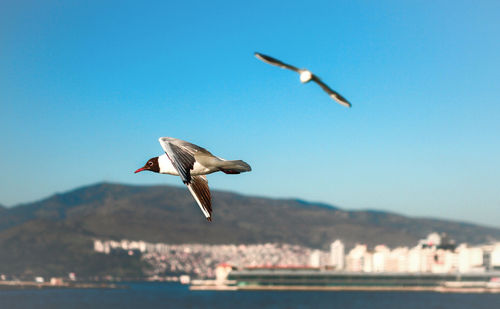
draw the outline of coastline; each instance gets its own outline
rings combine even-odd
[[[392,287],[382,286],[298,286],[287,286],[283,285],[269,286],[247,286],[205,285],[190,285],[189,289],[195,291],[346,291],[375,292],[426,292],[449,293],[477,293],[481,294],[486,293],[493,294],[500,293],[500,288],[472,287],[445,287],[441,286],[433,287],[412,287],[396,286]]]
[[[119,285],[112,283],[87,283],[65,282],[57,284],[52,284],[49,282],[40,283],[29,281],[0,281],[0,290],[38,289],[122,289],[127,287],[123,285]]]
[[[470,287],[436,286],[321,286],[299,285],[231,285],[211,283],[204,280],[188,286],[190,291],[313,291],[336,292],[411,292],[457,293],[458,294],[500,294],[500,287]],[[67,282],[60,284],[41,283],[26,281],[0,281],[0,291],[5,290],[54,289],[127,289],[128,286],[119,284],[109,283],[83,283]]]

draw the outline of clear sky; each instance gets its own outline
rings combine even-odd
[[[294,197],[333,204],[346,209],[380,209],[413,216],[436,217],[500,226],[500,1],[292,1],[265,1],[2,1],[0,5],[0,151],[0,203],[7,206],[33,201],[51,194],[102,181],[138,184],[182,184],[178,177],[150,173],[132,174],[150,158],[162,153],[157,137],[168,136],[189,140],[227,159],[242,159],[250,163],[254,171],[239,175],[212,174],[208,177],[211,188],[269,197]],[[300,85],[298,74],[262,63],[252,55],[257,50],[297,66],[308,68],[353,103],[351,110],[335,103],[315,84]]]

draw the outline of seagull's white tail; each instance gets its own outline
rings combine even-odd
[[[227,174],[239,174],[239,173],[251,171],[251,167],[245,162],[241,160],[223,160],[218,163],[219,170]]]

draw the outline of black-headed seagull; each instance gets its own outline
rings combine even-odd
[[[262,61],[276,66],[294,71],[300,74],[300,80],[302,83],[306,83],[312,80],[318,84],[328,95],[342,105],[350,108],[351,104],[346,99],[323,82],[322,82],[320,78],[315,75],[310,71],[306,69],[300,69],[291,65],[285,63],[279,60],[269,56],[256,52],[255,51],[255,56]]]
[[[160,137],[159,141],[165,153],[165,154],[149,159],[143,167],[136,170],[135,173],[147,170],[158,173],[180,176],[182,180],[187,186],[203,213],[208,221],[211,221],[212,214],[211,197],[207,179],[205,175],[216,172],[221,171],[227,174],[236,174],[251,171],[251,167],[245,162],[241,160],[226,160],[211,154],[208,150],[188,142],[178,139],[170,137]]]

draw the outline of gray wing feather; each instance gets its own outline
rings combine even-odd
[[[179,174],[184,183],[189,183],[191,180],[190,170],[192,169],[196,160],[195,157],[196,153],[210,154],[207,150],[203,148],[185,141],[169,137],[161,137],[159,141],[162,147]]]
[[[299,72],[299,69],[291,65],[285,63],[275,58],[259,53],[255,52],[255,56],[262,61],[267,63],[273,65],[283,68],[292,70],[296,72]]]
[[[212,209],[211,204],[211,194],[208,186],[208,182],[205,176],[193,176],[191,183],[187,184],[189,190],[195,199],[200,208],[209,222],[211,220]]]
[[[187,152],[193,155],[193,156],[197,153],[202,153],[211,155],[211,153],[207,150],[206,149],[196,145],[183,140],[178,139],[170,137],[162,137],[158,139],[160,140],[159,141],[162,146],[167,143],[177,146],[183,149],[183,151]]]
[[[190,170],[194,167],[195,159],[193,155],[185,151],[181,148],[175,145],[169,143],[165,143],[164,147],[163,147],[168,157],[178,172],[181,178],[184,183],[189,183],[191,180]]]
[[[342,105],[343,105],[350,108],[351,107],[351,103],[349,102],[342,96],[337,92],[332,89],[327,85],[319,78],[315,75],[312,75],[312,80],[318,84],[324,91],[328,93],[328,95]]]

